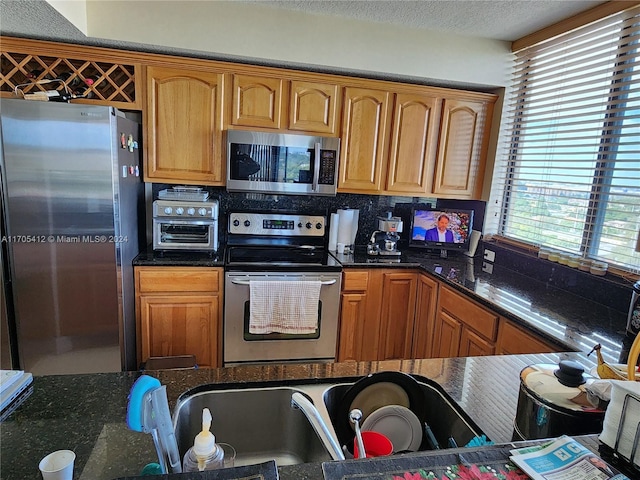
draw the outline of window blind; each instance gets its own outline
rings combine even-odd
[[[640,224],[640,7],[636,7],[515,53],[512,85],[505,106],[506,135],[502,138],[494,172],[489,214],[493,219],[485,230],[519,241],[609,262],[623,269],[636,272],[640,271],[640,253],[636,251]]]

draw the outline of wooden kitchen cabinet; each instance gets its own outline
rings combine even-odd
[[[144,362],[150,357],[160,356],[195,355],[197,364],[201,367],[215,368],[221,365],[221,345],[222,287],[223,269],[203,267],[135,267],[136,309],[138,344],[138,362]]]
[[[496,354],[525,354],[558,352],[568,350],[543,339],[539,336],[519,326],[513,322],[501,317],[496,346]]]
[[[438,197],[449,197],[459,199],[474,199],[480,196],[483,182],[489,133],[493,108],[493,102],[451,98],[446,98],[443,104],[439,137],[439,144],[432,193]]]
[[[417,286],[417,273],[413,271],[396,272],[383,272],[381,278],[382,284],[381,307],[380,311],[382,328],[381,332],[379,360],[404,359],[411,358],[414,326],[416,294]]]
[[[415,300],[417,287],[417,274],[414,270],[376,269],[349,269],[344,271],[341,307],[340,337],[338,353],[338,361],[357,361],[411,358]]]
[[[388,166],[386,173],[386,184],[385,191],[390,194],[405,195],[410,194],[423,195],[431,193],[437,147],[441,99],[431,95],[413,94],[396,94],[395,97]]]
[[[415,308],[415,317],[413,335],[412,353],[411,358],[430,358],[433,356],[437,301],[438,295],[439,282],[420,272],[417,279],[417,292]]]
[[[390,119],[390,92],[382,90],[346,87],[344,91],[341,136],[341,151],[340,156],[338,189],[342,192],[365,193],[378,193],[382,191],[387,162],[388,140],[388,127]]]
[[[335,84],[292,80],[290,88],[289,117],[289,129],[302,132],[326,134],[338,136],[339,123],[340,93],[339,87]]]
[[[283,127],[283,113],[282,102],[285,97],[285,86],[287,82],[282,78],[242,74],[234,74],[232,82],[232,93],[231,102],[232,108],[231,125],[247,127],[256,127],[278,129]]]
[[[433,357],[450,357],[488,355],[494,354],[497,335],[499,317],[493,312],[476,303],[463,294],[443,285],[439,291],[435,326]]]
[[[143,171],[145,181],[205,185],[224,185],[224,169],[222,137],[222,115],[223,75],[185,68],[171,68],[151,66],[146,69],[147,97],[145,131],[145,166]]]

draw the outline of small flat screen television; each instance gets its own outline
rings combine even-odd
[[[446,251],[453,250],[468,251],[471,233],[473,228],[473,210],[453,209],[412,209],[409,246],[436,250],[442,257],[446,256]]]

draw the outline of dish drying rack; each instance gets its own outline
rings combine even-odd
[[[209,192],[205,191],[200,187],[176,186],[171,188],[162,190],[158,193],[158,198],[165,200],[176,200],[189,201],[206,202],[209,197]]]
[[[638,447],[640,443],[640,423],[637,424],[630,452],[629,457],[625,456],[620,450],[622,433],[626,423],[629,406],[632,402],[640,406],[640,399],[628,392],[624,397],[620,420],[618,426],[615,442],[612,451],[612,455],[617,459],[622,461],[627,468],[640,472],[640,465],[635,463],[634,459],[638,453]]]

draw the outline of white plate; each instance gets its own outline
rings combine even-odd
[[[405,407],[397,405],[388,405],[372,412],[363,423],[362,428],[363,431],[375,431],[383,434],[389,438],[393,445],[394,452],[402,451],[406,450],[417,451],[420,446],[422,439],[422,427],[419,419],[412,411]]]

